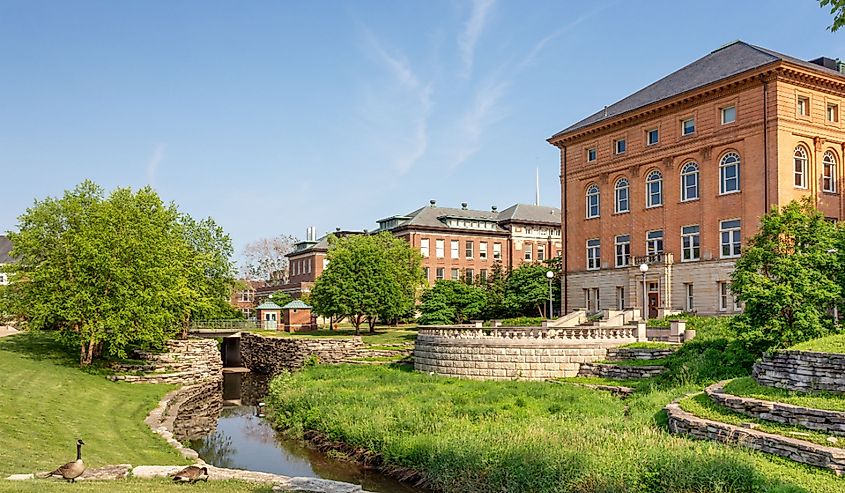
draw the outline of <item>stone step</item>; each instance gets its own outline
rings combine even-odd
[[[607,350],[607,361],[620,361],[643,360],[654,360],[666,358],[674,353],[679,347],[667,348],[612,348]]]
[[[753,418],[795,426],[840,436],[845,436],[845,412],[810,408],[789,404],[746,397],[735,396],[725,392],[724,387],[730,380],[725,380],[712,385],[706,388],[705,392],[712,401],[726,408]]]
[[[667,371],[666,367],[658,365],[640,366],[633,366],[619,365],[604,363],[581,363],[577,376],[582,377],[596,377],[613,379],[618,380],[632,380],[649,378],[657,376]]]

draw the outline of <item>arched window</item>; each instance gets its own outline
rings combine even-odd
[[[682,167],[681,174],[681,200],[684,201],[695,200],[699,198],[699,167],[697,163],[693,162],[689,162]]]
[[[629,181],[625,178],[621,178],[616,181],[615,188],[615,212],[620,213],[629,212]]]
[[[793,158],[794,162],[794,186],[800,188],[807,188],[807,153],[803,146],[797,146],[795,149]]]
[[[836,156],[830,151],[826,151],[823,157],[823,191],[834,193],[836,192]]]
[[[730,152],[722,157],[720,161],[720,193],[723,194],[731,193],[740,191],[740,155],[734,152]]]
[[[646,207],[653,207],[660,206],[663,204],[662,189],[662,175],[659,171],[655,170],[647,174],[646,185]]]
[[[586,218],[595,218],[600,216],[600,193],[597,185],[593,184],[587,188],[586,197]]]

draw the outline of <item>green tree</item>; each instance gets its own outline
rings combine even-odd
[[[512,313],[505,304],[505,296],[508,276],[508,272],[503,266],[501,262],[497,261],[493,265],[487,278],[486,282],[479,282],[480,287],[484,289],[486,300],[483,316],[486,319],[505,318],[509,317]]]
[[[836,281],[839,258],[834,254],[837,241],[841,242],[841,232],[806,200],[799,202],[793,201],[779,210],[775,208],[762,217],[759,232],[749,239],[732,275],[731,290],[744,305],[743,313],[734,319],[733,326],[749,350],[759,352],[774,348],[787,347],[802,341],[822,336],[833,326],[832,309],[841,297],[841,287]]]
[[[441,280],[436,282],[434,286],[423,293],[420,307],[421,315],[418,320],[421,325],[459,324],[481,315],[485,309],[487,297],[482,288],[459,281],[447,280]]]
[[[506,282],[505,306],[512,311],[522,315],[528,315],[535,311],[542,317],[546,317],[549,298],[549,283],[546,273],[550,270],[548,266],[541,264],[524,264],[511,272]],[[553,291],[557,283],[553,278],[552,283]]]
[[[392,319],[408,312],[414,305],[416,292],[423,280],[421,257],[404,241],[394,238],[388,232],[375,235],[355,235],[338,239],[330,237],[330,246],[327,255],[329,264],[317,280],[311,292],[311,301],[317,314],[332,317],[349,317],[359,334],[361,323],[367,322],[372,333],[378,319]]]
[[[19,219],[19,231],[9,234],[17,262],[7,267],[11,275],[9,303],[15,315],[26,320],[33,329],[57,329],[66,343],[80,348],[80,365],[89,365],[99,354],[122,357],[128,344],[157,347],[177,333],[183,319],[214,305],[213,297],[221,304],[229,290],[228,281],[232,276],[220,259],[226,257],[228,237],[215,230],[215,241],[210,241],[200,230],[211,232],[208,221],[204,226],[194,225],[171,204],[167,206],[149,186],[134,192],[127,188],[117,188],[107,198],[102,188],[88,180],[60,197],[37,201]]]
[[[819,0],[820,7],[830,7],[830,12],[833,17],[833,24],[827,28],[832,32],[835,32],[845,24],[845,0]]]

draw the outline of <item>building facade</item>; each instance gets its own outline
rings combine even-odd
[[[845,79],[839,62],[824,58],[808,62],[737,41],[719,49],[668,76],[554,135],[548,141],[560,149],[564,247],[562,303],[564,310],[641,307],[646,304],[652,317],[680,309],[705,314],[733,313],[741,310],[729,290],[729,280],[744,241],[758,230],[760,217],[771,208],[808,195],[825,215],[835,221],[845,217],[845,202],[842,195],[842,160],[845,138],[840,109],[845,102]],[[649,266],[644,276],[639,266]]]
[[[13,260],[10,255],[12,246],[10,241],[6,235],[0,235],[0,285],[8,285],[8,276],[3,269],[4,265],[10,264]]]

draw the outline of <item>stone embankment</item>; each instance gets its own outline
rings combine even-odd
[[[577,377],[596,377],[620,380],[628,380],[643,379],[657,376],[668,370],[663,366],[657,365],[641,366],[608,364],[606,363],[584,363],[580,365]]]
[[[158,353],[143,351],[135,351],[132,356],[145,362],[137,365],[123,364],[116,365],[112,368],[121,374],[108,376],[109,380],[142,383],[191,384],[201,380],[221,378],[222,360],[216,341],[211,339],[187,339],[166,341],[165,351]]]
[[[767,354],[753,366],[753,377],[760,385],[804,392],[823,391],[845,393],[845,354],[828,353],[788,350],[784,350]]]
[[[809,408],[789,404],[733,395],[725,393],[724,388],[727,381],[722,381],[706,388],[705,392],[712,401],[734,411],[754,418],[802,427],[826,433],[845,436],[845,412],[841,412]]]
[[[651,360],[662,359],[668,357],[680,348],[680,343],[677,347],[667,348],[614,348],[608,349],[606,360],[611,361]]]
[[[841,475],[845,470],[845,449],[819,445],[801,440],[696,417],[682,409],[676,401],[666,406],[669,428],[672,433],[685,435],[696,438],[717,441],[729,444],[735,444],[763,452],[787,458],[808,465],[830,469],[837,475]]]
[[[344,338],[322,338],[266,337],[245,332],[241,336],[241,353],[244,366],[255,372],[272,375],[286,371],[300,370],[311,357],[316,357],[319,363],[328,364],[342,363],[353,358],[360,357],[359,350],[365,347],[360,337]]]

